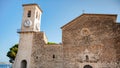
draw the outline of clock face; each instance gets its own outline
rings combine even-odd
[[[29,20],[25,20],[24,25],[26,27],[30,27],[32,24],[33,23]]]

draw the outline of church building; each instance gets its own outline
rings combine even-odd
[[[47,38],[44,32],[40,31],[41,17],[43,11],[41,9],[37,4],[23,4],[23,14],[21,28],[18,32],[20,35],[18,51],[15,61],[13,65],[13,68],[120,68],[120,24],[116,22],[117,16],[116,14],[90,14],[84,13],[78,17],[71,21],[65,25],[61,27],[62,31],[62,44],[56,44],[48,45],[47,42],[48,44]]]

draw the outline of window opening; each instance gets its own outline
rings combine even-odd
[[[27,61],[26,60],[22,60],[21,63],[21,68],[27,68]]]
[[[53,53],[53,58],[54,60],[55,56]]]
[[[28,13],[28,17],[31,17],[31,11],[29,9]]]
[[[88,55],[86,55],[86,56],[86,60],[88,63],[89,59]]]
[[[89,65],[86,65],[82,68],[93,68],[93,67]]]

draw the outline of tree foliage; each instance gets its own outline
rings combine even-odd
[[[11,63],[13,63],[15,59],[16,55],[18,51],[18,44],[15,44],[15,45],[11,47],[9,51],[7,53],[7,58],[8,56],[10,60],[8,61]]]
[[[11,47],[7,53],[7,58],[8,56],[10,60],[8,61],[11,63],[13,63],[15,59],[16,55],[18,51],[18,44],[15,44],[15,45]],[[51,45],[56,44],[58,43],[52,42],[48,42],[47,44]]]
[[[47,44],[51,45],[54,44],[58,44],[54,42],[49,42]]]

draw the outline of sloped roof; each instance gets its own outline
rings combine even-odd
[[[115,18],[114,22],[115,21],[116,21],[117,14],[89,14],[85,13],[77,17],[63,26],[60,28],[62,29],[69,25],[74,21],[78,19],[83,16],[90,15],[94,16],[92,15],[99,16],[114,16]]]

